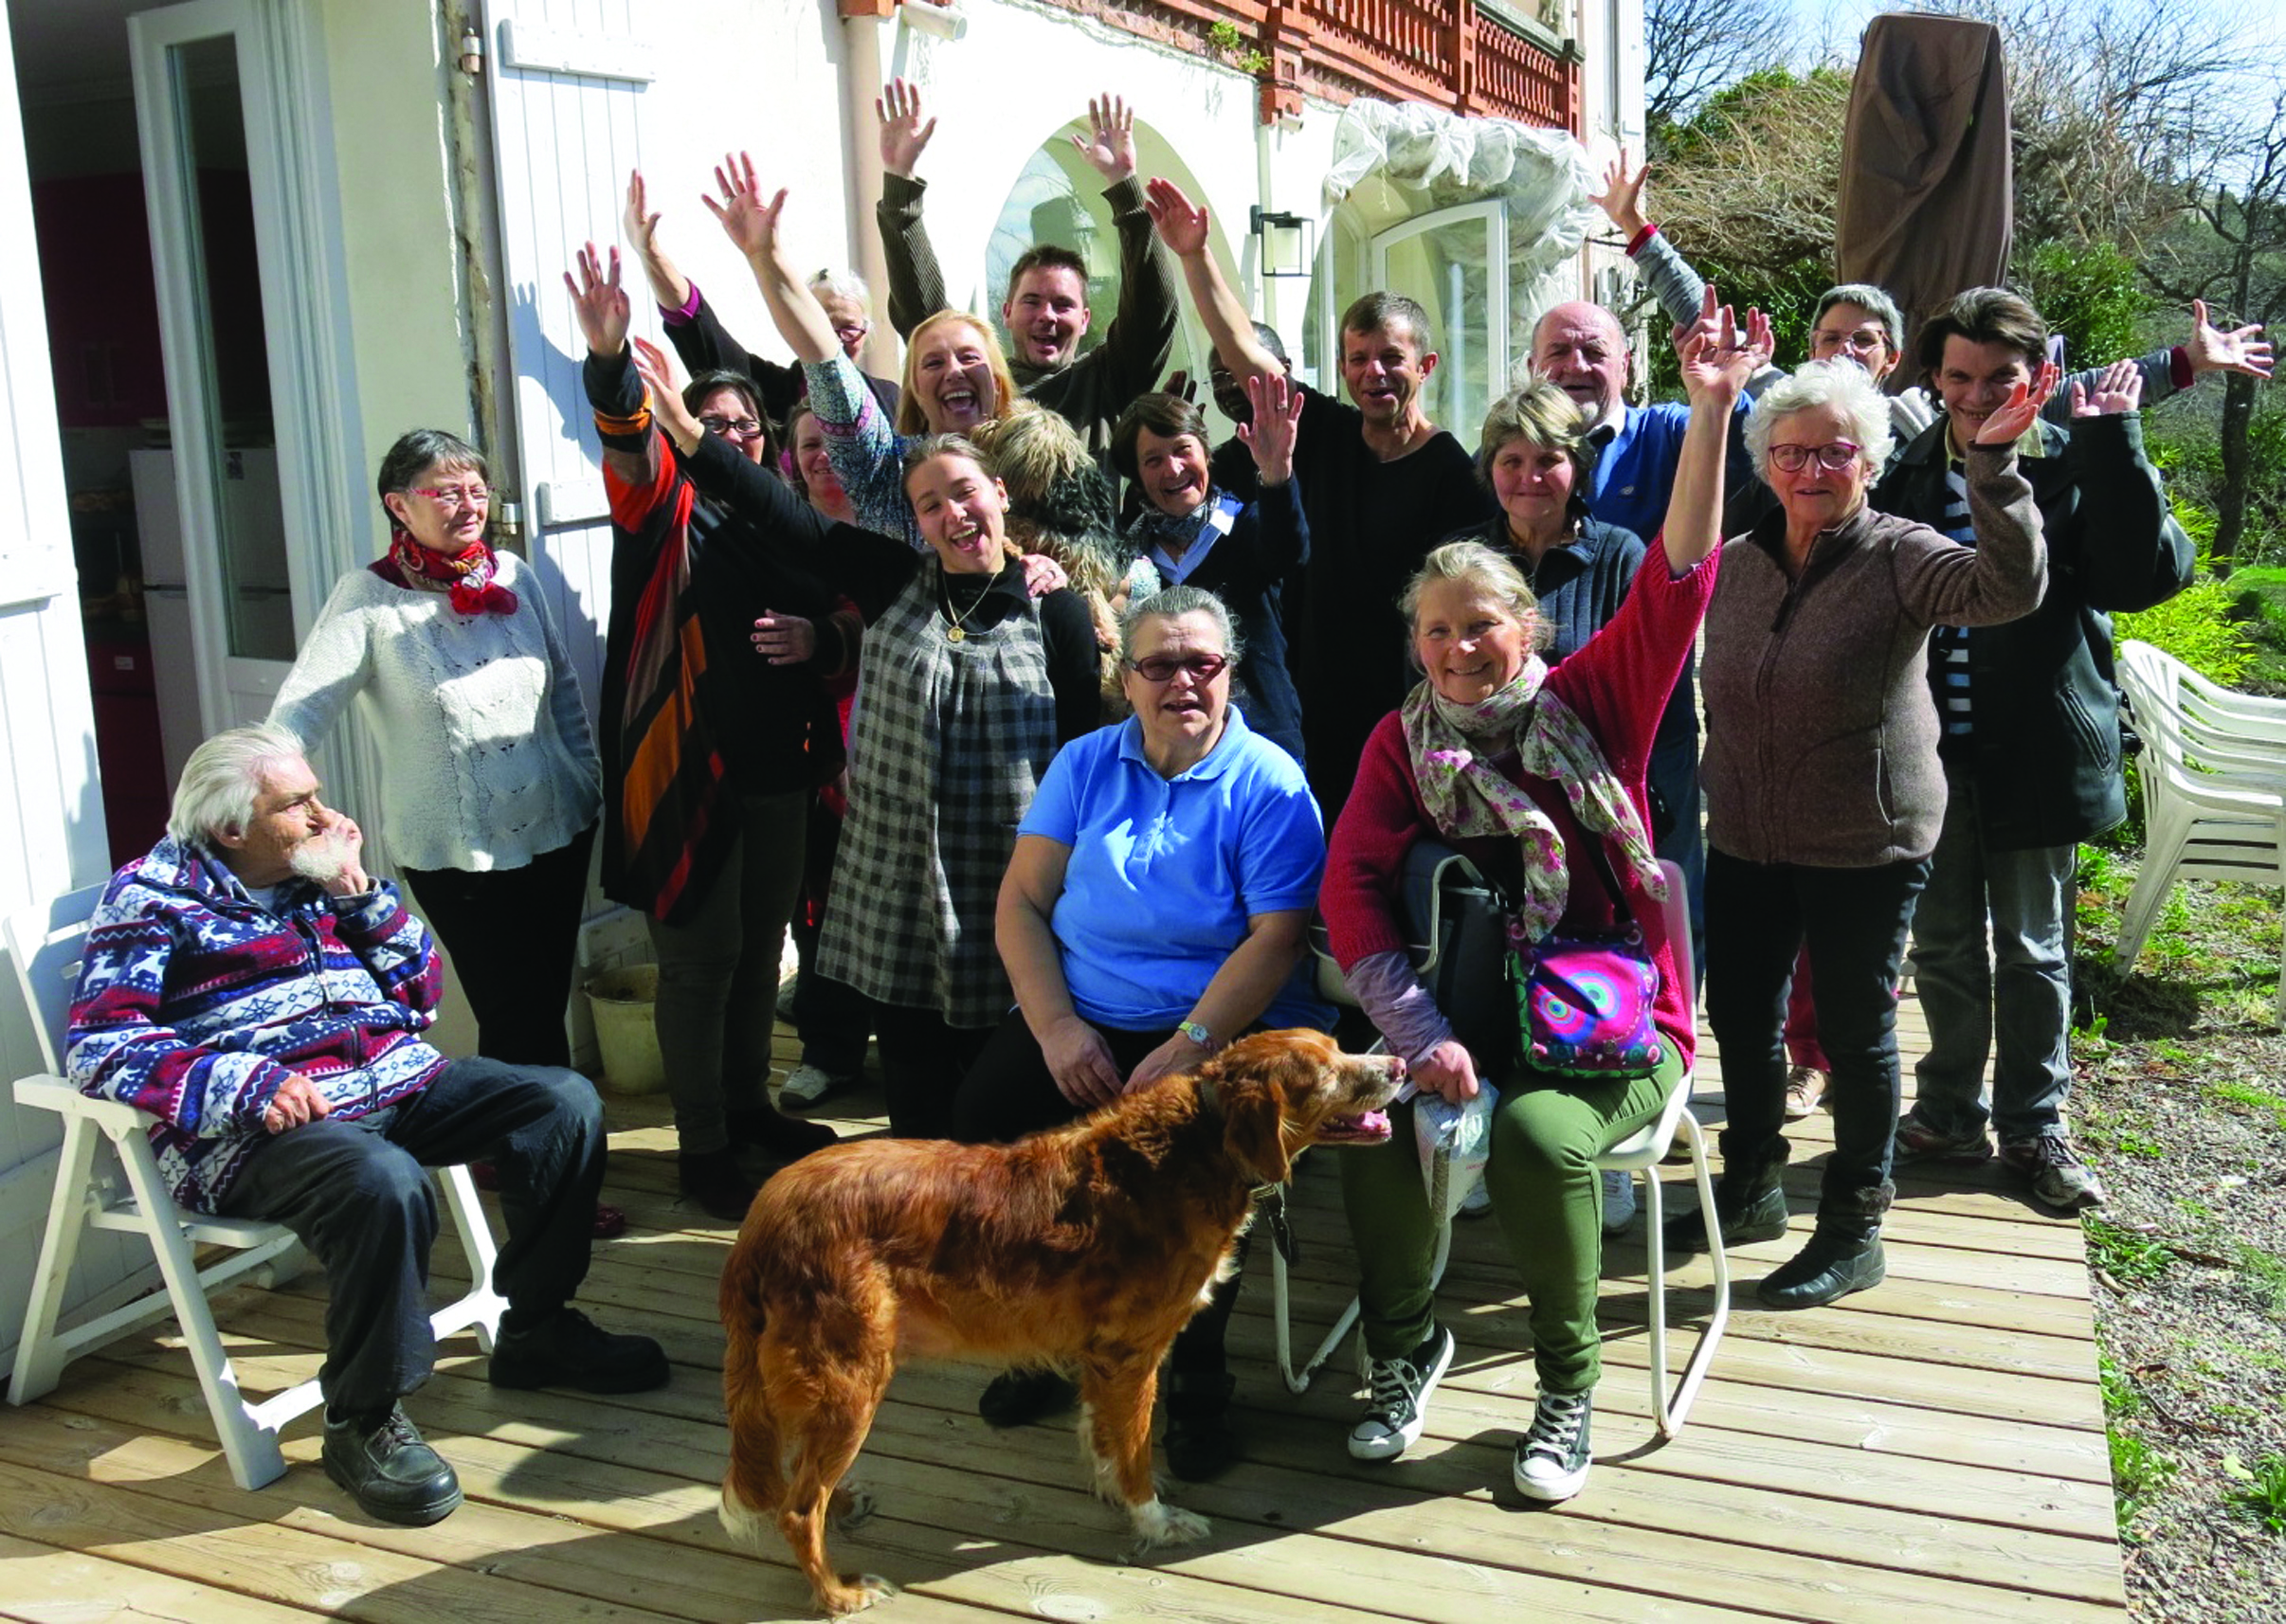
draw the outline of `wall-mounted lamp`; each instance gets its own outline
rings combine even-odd
[[[1259,266],[1261,274],[1274,277],[1308,277],[1313,273],[1315,223],[1309,218],[1289,212],[1268,211],[1256,205],[1250,207],[1249,226],[1259,243]]]
[[[464,28],[459,42],[458,66],[463,73],[473,77],[481,74],[483,64],[483,48],[481,36],[472,25]]]
[[[917,30],[950,41],[957,41],[965,35],[970,21],[957,0],[912,0],[898,10],[903,20]]]

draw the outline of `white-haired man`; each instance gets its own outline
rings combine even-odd
[[[496,1165],[507,1228],[493,1283],[508,1303],[488,1371],[494,1385],[632,1393],[665,1383],[669,1367],[656,1341],[603,1332],[568,1303],[585,1275],[606,1149],[599,1102],[587,1081],[570,1071],[445,1057],[422,1039],[442,991],[442,968],[428,930],[403,910],[394,888],[364,872],[358,825],[327,806],[297,738],[282,728],[234,728],[203,743],[184,767],[165,839],[115,875],[94,915],[67,1036],[69,1074],[83,1092],[133,1104],[156,1118],[150,1134],[177,1201],[196,1211],[280,1221],[297,1234],[327,1273],[324,1469],[372,1517],[414,1526],[437,1522],[462,1501],[454,1471],[421,1439],[397,1401],[428,1377],[434,1354],[424,1291],[439,1210],[426,1168],[485,1158]]]

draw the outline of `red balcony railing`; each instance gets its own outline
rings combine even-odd
[[[1462,114],[1492,116],[1580,133],[1579,63],[1574,51],[1558,51],[1476,7],[1473,0],[1047,0],[1052,5],[1241,67],[1251,53],[1265,64],[1256,67],[1263,118],[1299,111],[1304,91],[1343,105],[1359,96],[1424,103]],[[1208,40],[1208,29],[1227,23],[1240,36],[1236,47],[1221,51]],[[844,10],[892,7],[902,0],[843,0]]]

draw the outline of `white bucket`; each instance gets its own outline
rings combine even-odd
[[[600,972],[585,983],[603,1062],[605,1086],[621,1094],[640,1094],[657,1092],[664,1087],[664,1071],[653,1019],[659,966],[646,964]]]

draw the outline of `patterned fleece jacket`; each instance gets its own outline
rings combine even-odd
[[[265,1135],[263,1113],[288,1075],[299,1072],[319,1085],[335,1117],[354,1121],[420,1092],[447,1060],[416,1035],[430,1026],[443,985],[440,961],[426,928],[406,911],[387,881],[361,895],[333,898],[306,880],[289,881],[266,910],[217,858],[168,838],[115,875],[94,913],[67,1030],[67,1070],[82,1092],[132,1105],[156,1118],[150,1136],[176,1200],[194,1211],[214,1213],[241,1164]]]

